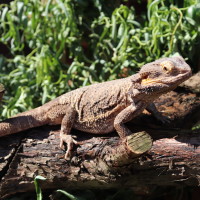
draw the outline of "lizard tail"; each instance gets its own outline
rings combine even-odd
[[[48,119],[47,121],[46,116],[43,111],[43,113],[42,114],[40,107],[34,109],[33,110],[24,112],[13,117],[0,122],[0,137],[11,134],[26,130],[34,127],[38,127],[44,125],[48,123]]]

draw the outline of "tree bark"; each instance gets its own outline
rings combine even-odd
[[[1,138],[0,143],[0,149],[1,189],[0,194],[2,198],[11,194],[21,192],[34,191],[33,179],[37,175],[45,176],[47,180],[41,183],[42,189],[84,189],[88,188],[92,189],[115,188],[123,187],[142,188],[149,185],[165,185],[170,186],[182,184],[195,186],[199,184],[200,160],[200,138],[199,131],[193,131],[189,128],[199,120],[200,102],[200,98],[193,93],[187,91],[181,92],[170,92],[161,98],[156,103],[164,113],[168,113],[168,115],[171,119],[171,123],[164,126],[147,113],[138,117],[127,125],[134,133],[127,137],[127,143],[122,142],[116,133],[101,136],[84,133],[73,130],[72,134],[76,135],[80,144],[74,146],[71,161],[64,160],[64,152],[59,147],[59,127],[52,127],[48,126],[37,128],[21,133]]]

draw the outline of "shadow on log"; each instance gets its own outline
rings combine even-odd
[[[177,92],[171,92],[159,99],[156,103],[160,107],[160,111],[166,112],[171,119],[171,124],[163,126],[147,113],[140,116],[135,119],[128,125],[134,134],[127,136],[127,146],[122,142],[116,133],[112,133],[108,135],[95,136],[90,134],[80,132],[73,130],[73,134],[77,136],[77,140],[83,144],[74,147],[71,161],[64,160],[64,153],[59,147],[59,127],[46,126],[34,129],[21,133],[2,138],[0,141],[0,149],[1,189],[0,193],[2,198],[18,192],[26,192],[34,190],[33,180],[36,175],[40,175],[47,178],[46,182],[41,182],[42,190],[47,189],[97,189],[120,188],[124,187],[141,188],[150,185],[156,185],[175,186],[180,184],[196,186],[199,184],[200,164],[200,136],[199,131],[193,131],[189,128],[196,123],[200,119],[198,115],[200,108],[200,98],[195,94],[181,89]],[[192,114],[195,114],[196,118],[192,118]],[[152,137],[154,141],[152,146]]]

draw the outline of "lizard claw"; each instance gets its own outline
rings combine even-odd
[[[171,120],[167,117],[162,115],[159,117],[159,121],[160,121],[164,124],[169,124]]]
[[[77,144],[77,141],[72,138],[76,138],[76,136],[67,135],[62,133],[60,135],[60,148],[64,150],[65,150],[65,147],[64,143],[68,144],[67,145],[67,150],[65,154],[65,157],[63,157],[67,160],[70,160],[71,155],[71,151],[73,147],[74,144]]]
[[[154,112],[154,117],[159,121],[164,124],[169,124],[171,120],[170,119],[170,118],[163,115],[159,112],[155,113]]]

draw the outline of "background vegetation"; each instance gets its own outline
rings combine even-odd
[[[15,114],[38,106],[64,93],[76,88],[98,82],[110,80],[130,75],[136,72],[140,66],[163,56],[169,56],[177,52],[187,59],[195,71],[198,70],[199,63],[200,15],[200,3],[196,0],[171,0],[167,1],[161,0],[149,0],[148,2],[143,0],[132,1],[125,0],[58,0],[16,0],[8,4],[0,4],[0,82],[4,84],[7,91],[4,98],[6,102],[0,109],[2,119]]]

